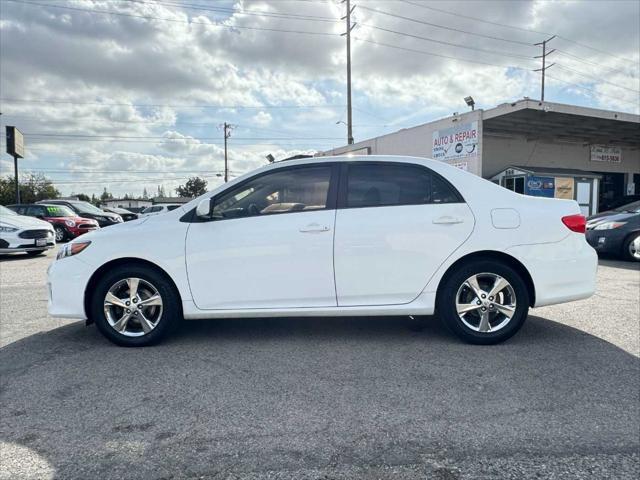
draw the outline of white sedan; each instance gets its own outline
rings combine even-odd
[[[110,340],[122,346],[141,346],[158,342],[183,318],[314,316],[437,315],[460,339],[477,344],[493,344],[511,337],[521,328],[530,308],[591,297],[595,290],[597,255],[584,239],[585,220],[576,201],[527,197],[440,162],[422,158],[366,156],[315,158],[275,163],[231,181],[169,213],[136,220],[85,235],[64,246],[49,270],[49,313],[54,316],[89,319]]]
[[[0,205],[0,254],[13,253],[25,253],[31,256],[38,255],[55,246],[55,234],[53,226],[48,222],[28,216],[20,215],[13,211],[5,207]]]

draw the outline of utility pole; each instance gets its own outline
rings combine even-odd
[[[542,55],[533,58],[542,58],[542,68],[533,71],[541,71],[541,101],[544,101],[545,85],[545,74],[546,70],[556,64],[554,63],[547,66],[546,63],[546,56],[556,51],[556,49],[551,49],[553,50],[547,52],[546,47],[547,47],[547,43],[554,39],[557,35],[553,35],[553,36],[539,43],[533,44],[536,46],[542,46]]]
[[[227,141],[231,134],[232,126],[225,121],[223,125],[224,137],[224,183],[228,182],[228,171],[229,173],[228,164],[228,154]]]
[[[354,143],[352,127],[352,111],[351,78],[351,31],[357,24],[351,24],[351,15],[356,6],[351,7],[351,0],[343,0],[344,4],[346,1],[346,14],[342,19],[346,20],[346,32],[341,35],[346,36],[347,69],[347,138],[349,146]]]

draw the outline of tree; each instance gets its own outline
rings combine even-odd
[[[105,201],[111,199],[113,199],[113,195],[107,191],[106,187],[105,186],[102,195],[101,193],[100,200]]]
[[[32,203],[40,200],[58,198],[61,194],[55,187],[52,182],[41,173],[27,173],[20,175],[19,183],[20,195],[22,203]],[[15,189],[14,178],[11,174],[0,178],[0,204],[5,205],[15,203]]]
[[[143,199],[147,199],[149,198],[148,193],[146,187],[143,189],[143,193],[142,197]]]
[[[207,192],[207,181],[202,178],[195,176],[197,177],[190,177],[186,183],[176,188],[176,193],[181,197],[189,197],[194,198],[203,194]]]

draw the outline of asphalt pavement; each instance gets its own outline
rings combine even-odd
[[[94,327],[78,321],[51,319],[46,313],[45,271],[55,254],[37,258],[0,258],[0,479],[402,479],[456,479],[589,478],[636,479],[640,477],[640,275],[639,266],[613,260],[601,261],[597,295],[585,301],[533,310],[521,332],[503,345],[484,347],[463,344],[449,334],[431,317],[420,326],[406,318],[333,318],[218,320],[185,322],[176,334],[159,346],[139,349],[121,349],[107,342]]]

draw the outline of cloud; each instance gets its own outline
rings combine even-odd
[[[260,111],[255,115],[251,118],[252,122],[256,125],[260,127],[265,127],[272,123],[272,115],[266,112]]]

